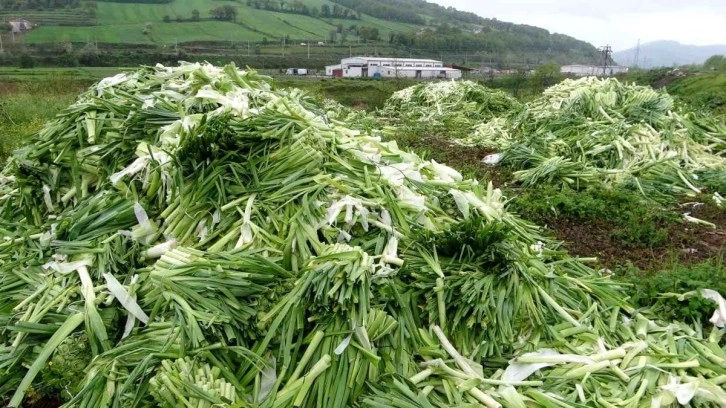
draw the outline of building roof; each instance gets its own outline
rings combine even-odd
[[[401,62],[423,62],[438,63],[442,62],[438,60],[428,59],[409,58],[387,57],[373,57],[357,56],[355,57],[345,58],[341,61],[352,60],[375,61],[389,61],[393,60]]]
[[[603,67],[602,65],[589,65],[577,64],[573,64],[571,65],[564,65],[560,68],[595,68],[599,69]],[[627,67],[616,65],[607,65],[606,68],[627,68]]]
[[[389,69],[396,69],[400,71],[422,71],[420,70],[429,71],[427,70],[434,71],[460,71],[462,70],[446,67],[384,67],[382,68]]]

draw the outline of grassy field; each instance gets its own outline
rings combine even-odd
[[[418,27],[413,25],[383,20],[364,15],[362,20],[325,19],[295,14],[259,10],[237,2],[218,0],[177,0],[167,4],[145,4],[98,2],[95,26],[71,27],[65,25],[86,25],[78,23],[78,13],[74,11],[63,11],[52,21],[42,19],[51,17],[48,12],[36,17],[45,24],[26,35],[24,40],[29,43],[40,43],[57,42],[61,39],[77,42],[94,41],[109,43],[129,43],[133,44],[186,42],[191,41],[260,41],[265,37],[274,42],[288,34],[292,39],[310,41],[328,41],[330,30],[335,30],[339,22],[347,28],[353,24],[378,28],[384,38],[392,31],[409,31]],[[237,21],[233,23],[209,20],[209,10],[224,5],[231,5],[238,10]],[[176,22],[177,18],[189,20],[194,9],[199,10],[202,22]],[[326,3],[332,7],[333,3],[320,0],[305,3],[319,7]],[[152,24],[151,35],[142,34],[147,24]],[[172,22],[164,23],[164,16],[169,16]],[[354,35],[349,35],[349,41],[358,40]]]
[[[668,69],[646,71],[637,71],[627,76],[626,80],[652,86],[656,88],[665,88],[669,93],[698,108],[726,117],[726,72],[710,72],[686,71],[684,76],[676,76]]]

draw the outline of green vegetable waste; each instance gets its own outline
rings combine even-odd
[[[647,310],[637,310],[627,301],[627,290],[559,248],[559,243],[541,235],[538,228],[506,211],[507,199],[493,185],[465,179],[451,167],[421,158],[366,132],[351,130],[345,120],[326,116],[326,109],[300,91],[274,89],[269,78],[233,67],[186,63],[175,67],[148,67],[99,81],[40,131],[10,159],[0,178],[0,401],[13,408],[42,392],[60,394],[67,407],[560,407],[725,406],[726,365],[723,323],[717,312],[709,328],[659,320]],[[67,376],[49,384],[59,361],[68,366]]]

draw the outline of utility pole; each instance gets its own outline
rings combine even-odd
[[[634,67],[638,67],[639,65],[640,44],[640,39],[638,39],[637,45],[636,49],[633,63]]]
[[[250,42],[248,39],[247,44],[247,55],[249,58],[250,54]]]
[[[612,59],[611,54],[612,56],[612,49],[610,45],[606,45],[602,47],[601,46],[602,64],[602,74],[603,76],[607,76],[607,68],[609,64]]]
[[[310,41],[307,41],[307,58],[310,59]]]

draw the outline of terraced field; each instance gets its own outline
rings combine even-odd
[[[96,19],[88,19],[78,11],[42,12],[11,16],[27,18],[42,25],[26,36],[25,41],[32,43],[56,42],[60,37],[81,42],[91,40],[112,43],[167,43],[191,41],[261,41],[265,36],[271,41],[287,36],[296,41],[327,41],[330,32],[340,24],[347,28],[354,24],[377,28],[383,38],[391,31],[408,31],[419,28],[417,26],[383,20],[364,15],[362,20],[326,19],[294,14],[255,9],[243,3],[212,0],[176,0],[167,4],[131,4],[108,2],[98,2]],[[233,23],[209,20],[210,9],[230,4],[238,10],[237,21]],[[332,7],[333,3],[322,0],[305,1],[309,7],[321,7],[324,3]],[[199,11],[202,22],[190,22],[193,10]],[[152,25],[152,35],[143,35],[147,23]],[[348,40],[357,41],[356,37],[350,34]],[[172,20],[168,23],[164,22],[165,15]]]
[[[18,11],[0,11],[0,21],[5,21],[13,19],[26,19],[40,25],[76,26],[96,25],[96,19],[88,16],[80,9],[68,9],[66,10],[60,10]]]

